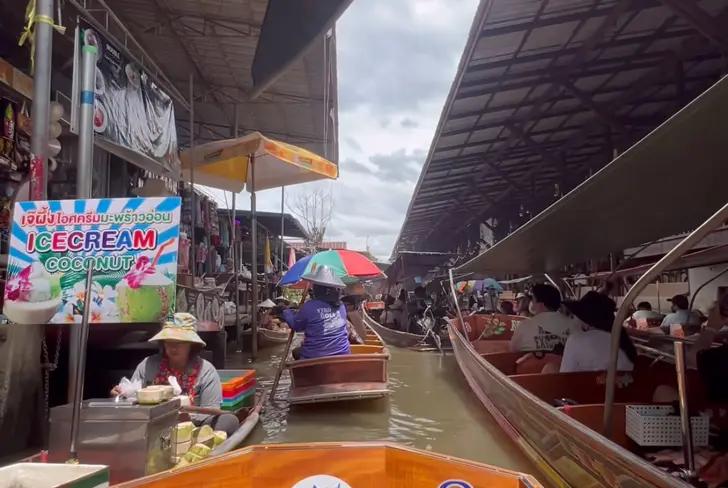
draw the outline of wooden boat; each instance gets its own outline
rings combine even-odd
[[[258,328],[258,346],[261,347],[273,346],[287,343],[288,337],[289,337],[290,329],[286,328],[279,330],[275,330],[264,328]]]
[[[195,488],[203,486],[246,488],[275,487],[310,488],[316,487],[363,488],[378,488],[388,486],[400,488],[430,487],[449,488],[487,487],[498,488],[538,488],[542,486],[532,476],[487,465],[386,443],[349,442],[345,443],[313,443],[252,446],[211,460],[206,460],[188,467],[163,473],[123,484],[119,488],[145,487],[150,488]]]
[[[424,341],[426,335],[422,335],[399,331],[386,327],[375,320],[367,313],[367,309],[363,308],[362,315],[365,325],[375,331],[387,345],[391,345],[397,347],[407,348],[416,346]]]
[[[603,424],[606,372],[594,372],[534,374],[520,370],[517,361],[524,353],[503,352],[508,343],[497,336],[478,336],[475,321],[470,324],[470,330],[467,334],[458,321],[450,321],[449,331],[458,364],[472,390],[504,430],[527,455],[532,458],[554,485],[579,487],[606,486],[639,487],[687,486],[674,477],[662,471],[630,451],[636,446],[625,434],[625,404],[650,404],[657,385],[677,386],[674,366],[660,362],[656,363],[643,356],[638,357],[634,372],[621,375],[623,386],[617,390],[613,426],[614,437],[611,441],[597,433]],[[698,380],[690,392],[690,405],[697,409],[709,408]],[[552,404],[561,399],[570,399],[578,404],[556,408]],[[687,376],[696,375],[690,380],[697,380],[696,371],[689,371]]]
[[[376,333],[364,332],[365,345],[351,345],[352,354],[291,361],[287,363],[291,376],[291,387],[289,395],[289,403],[296,404],[380,398],[388,395],[388,371],[389,351]]]

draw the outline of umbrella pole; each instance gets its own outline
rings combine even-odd
[[[281,220],[280,243],[280,265],[281,277],[284,270],[284,241],[283,241],[285,222],[285,214],[284,210],[285,200],[285,188],[283,185],[281,188]]]
[[[256,203],[255,176],[255,154],[249,156],[250,165],[249,163],[251,182],[251,216],[252,230],[251,228],[252,267],[251,271],[252,277],[252,304],[251,327],[251,356],[254,360],[257,356],[257,326],[258,319],[257,315],[258,309],[257,255],[257,226]]]
[[[240,329],[239,306],[239,275],[237,249],[236,238],[236,193],[232,191],[232,207],[231,230],[231,243],[230,248],[232,255],[233,262],[234,286],[235,318],[235,322],[236,342],[242,351],[241,342],[242,335]]]

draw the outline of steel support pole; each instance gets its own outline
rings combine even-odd
[[[680,340],[674,342],[674,351],[678,388],[679,406],[681,421],[681,431],[683,444],[684,462],[687,468],[687,476],[692,479],[696,474],[692,432],[690,420],[686,379],[686,371],[685,342]]]
[[[196,218],[197,214],[196,207],[195,180],[194,176],[195,172],[194,162],[192,162],[190,168],[191,203],[191,217],[192,221],[191,232],[191,264],[192,286],[195,287],[196,267]],[[189,147],[190,149],[194,147],[194,80],[194,75],[190,72],[189,79]]]
[[[31,200],[47,200],[48,166],[47,156],[48,152],[51,84],[52,58],[53,14],[54,0],[37,0],[34,33],[34,44],[35,54],[33,80],[32,122],[31,151],[32,155],[31,166]]]
[[[77,188],[76,195],[78,199],[87,199],[92,197],[93,171],[93,148],[94,140],[93,117],[95,97],[95,71],[97,52],[96,46],[84,45],[82,49],[80,99],[81,103],[80,112],[76,183]],[[81,341],[81,329],[76,326],[71,326],[69,336],[69,374],[68,395],[69,399],[75,399],[81,386],[78,382],[79,373],[85,360],[85,343]]]
[[[250,190],[251,196],[251,230],[252,268],[251,270],[252,284],[251,345],[251,356],[253,360],[257,357],[257,326],[258,319],[257,315],[258,309],[257,254],[257,226],[256,203],[255,176],[255,156],[251,154],[249,158],[249,166],[251,186]]]
[[[93,126],[95,91],[95,71],[97,51],[96,46],[84,45],[82,49],[81,76],[81,103],[79,125],[78,156],[76,180],[78,198],[87,199],[92,197],[93,173],[93,155],[94,135]]]
[[[70,445],[70,459],[78,463],[78,434],[81,421],[81,407],[83,399],[84,382],[84,378],[86,359],[86,354],[81,354],[79,360],[78,366],[74,372],[76,386],[72,400],[72,419]],[[91,292],[86,292],[84,299],[84,307],[80,329],[77,325],[71,327],[79,329],[78,340],[78,349],[84,352],[88,341],[89,327],[89,320],[91,300]],[[92,285],[93,275],[93,265],[89,265],[87,272],[86,283],[86,290],[90,290]]]

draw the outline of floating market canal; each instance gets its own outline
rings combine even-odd
[[[288,443],[322,441],[362,441],[387,440],[443,454],[465,458],[524,472],[537,473],[536,467],[528,461],[488,414],[472,393],[459,370],[453,354],[443,355],[431,352],[416,352],[405,349],[391,348],[389,383],[391,394],[388,399],[340,403],[290,406],[285,401],[289,384],[289,376],[285,371],[278,389],[277,402],[266,405],[260,425],[247,440],[247,444],[268,443]],[[283,346],[262,350],[253,367],[257,368],[258,380],[266,389],[270,389]],[[242,362],[231,367],[252,367]]]

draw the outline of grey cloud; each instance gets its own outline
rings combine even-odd
[[[345,159],[340,165],[340,169],[341,171],[357,173],[372,174],[372,170],[368,167],[361,163],[353,159]]]
[[[385,128],[385,129],[388,128],[391,122],[391,119],[387,117],[383,117],[385,118],[380,119],[379,123],[380,127]]]
[[[344,140],[346,144],[347,144],[353,149],[358,152],[362,152],[362,148],[360,144],[352,137],[345,137]]]
[[[443,98],[449,88],[472,18],[474,4],[473,0],[451,0],[443,3],[443,7],[462,17],[451,25],[445,23],[441,26],[422,25],[414,11],[416,1],[367,0],[353,3],[341,20],[337,29],[340,107],[347,111],[363,105],[373,105],[377,113],[393,113],[405,110],[415,110],[424,101]]]
[[[415,128],[419,127],[419,123],[416,121],[410,118],[404,118],[400,123],[401,127],[406,128]]]
[[[409,153],[402,149],[389,154],[378,154],[370,157],[369,159],[377,168],[380,175],[389,180],[415,182],[418,177],[426,155],[423,150],[416,150]]]

